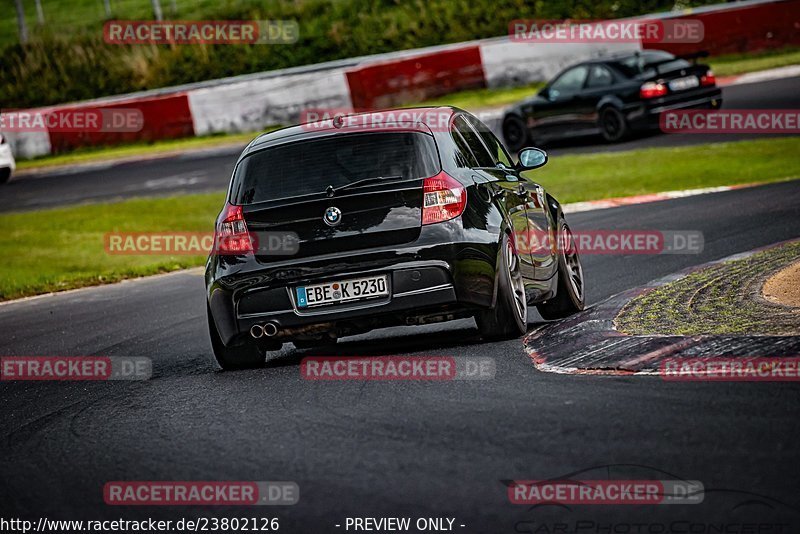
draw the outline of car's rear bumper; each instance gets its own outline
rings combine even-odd
[[[353,273],[340,273],[326,280],[330,281],[350,279],[373,275],[389,274],[390,295],[341,304],[326,305],[304,309],[297,306],[294,289],[295,285],[249,292],[234,302],[235,315],[239,331],[247,332],[254,325],[269,322],[275,324],[281,335],[288,338],[306,333],[313,333],[314,326],[329,331],[335,323],[336,328],[356,331],[372,328],[379,325],[405,323],[421,314],[432,314],[450,307],[454,309],[458,302],[454,283],[448,267],[427,262],[400,264],[391,267]]]
[[[459,220],[423,228],[419,239],[405,245],[280,261],[261,266],[253,256],[230,258],[211,256],[206,271],[209,307],[221,338],[226,344],[238,336],[248,336],[251,326],[273,323],[280,333],[274,338],[288,340],[324,331],[355,332],[397,324],[414,324],[436,319],[437,315],[465,316],[477,309],[491,306],[493,302],[497,248],[496,237],[487,232],[470,234],[470,241],[452,240],[453,236],[461,235]],[[379,274],[388,274],[389,296],[346,303],[307,308],[298,307],[294,290],[299,286],[352,279]],[[441,242],[444,235],[452,237],[448,242]]]
[[[713,87],[678,95],[671,95],[667,97],[645,102],[638,102],[625,110],[629,125],[634,129],[650,129],[659,127],[659,120],[662,113],[669,111],[699,109],[719,109],[723,102],[721,88]]]

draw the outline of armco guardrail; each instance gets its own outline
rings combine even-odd
[[[31,111],[42,112],[80,107],[104,108],[135,107],[142,111],[145,126],[138,132],[95,132],[89,133],[5,132],[17,157],[26,158],[71,150],[79,146],[122,143],[134,140],[151,140],[217,133],[255,131],[271,125],[295,122],[302,110],[308,108],[372,108],[398,105],[469,88],[520,85],[548,79],[569,64],[585,59],[623,51],[641,49],[641,43],[591,43],[535,44],[512,41],[507,36],[497,38],[342,60],[320,64],[216,80]],[[800,0],[750,0],[695,9],[649,15],[647,19],[696,19],[704,22],[705,34],[701,43],[665,44],[656,46],[677,54],[707,49],[712,54],[750,51],[800,43]]]

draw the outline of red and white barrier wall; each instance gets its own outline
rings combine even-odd
[[[252,79],[192,90],[187,93],[195,135],[204,135],[221,132],[254,132],[271,125],[289,124],[295,121],[302,110],[310,107],[343,109],[351,107],[350,94],[343,67],[318,71],[278,76],[262,79]]]
[[[703,42],[699,44],[683,44],[679,43],[665,44],[657,47],[675,54],[685,54],[700,50],[708,51],[712,55],[738,53],[800,44],[800,1],[794,0],[781,1],[751,2],[733,3],[703,8],[688,9],[668,16],[693,19],[703,22],[705,32]]]
[[[642,48],[639,43],[544,43],[512,42],[507,36],[466,43],[393,53],[207,82],[193,86],[155,91],[36,110],[47,111],[80,108],[139,108],[142,112],[145,126],[138,132],[57,133],[53,132],[5,133],[16,155],[25,158],[68,151],[80,146],[121,143],[136,140],[155,140],[216,133],[257,131],[271,125],[293,123],[304,108],[344,108],[367,109],[402,105],[466,89],[520,85],[547,80],[568,65],[585,59]],[[666,44],[655,47],[679,54],[702,50],[717,54],[748,51],[800,44],[800,0],[751,0],[650,16],[646,18],[684,18],[702,20],[705,30],[703,42],[695,44]]]
[[[460,90],[486,87],[486,79],[482,64],[479,45],[474,44],[413,55],[412,57],[371,62],[349,69],[346,73],[352,104],[357,109],[378,109],[392,107],[443,95]]]
[[[30,158],[43,155],[67,152],[85,146],[111,145],[141,141],[150,141],[194,136],[193,118],[189,105],[188,95],[184,92],[177,92],[172,94],[114,98],[19,111],[43,114],[67,115],[75,111],[135,109],[141,113],[141,129],[134,131],[97,131],[97,129],[78,129],[22,132],[24,131],[3,132],[17,158]]]

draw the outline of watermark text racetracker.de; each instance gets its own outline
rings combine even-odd
[[[796,381],[800,380],[800,357],[749,357],[719,356],[717,357],[680,358],[669,358],[662,361],[659,367],[659,376],[665,381],[764,381],[769,382]]]
[[[105,484],[103,490],[103,497],[106,505],[179,506],[254,506],[294,505],[299,501],[300,491],[297,483],[290,481],[113,481]]]
[[[216,255],[238,255],[244,252],[252,252],[258,255],[266,255],[285,256],[297,254],[300,244],[299,236],[293,232],[273,231],[275,232],[248,232],[244,247],[240,236],[225,236],[217,235],[212,232],[109,232],[104,235],[104,247],[107,254],[112,255],[207,255],[213,250]]]
[[[5,381],[96,381],[119,380],[148,380],[152,375],[152,360],[147,357],[68,356],[6,356],[0,358],[0,380]]]
[[[314,381],[341,381],[345,380],[368,381],[441,381],[464,380],[486,380],[495,378],[496,364],[495,359],[488,357],[415,356],[386,356],[370,357],[348,356],[331,356],[329,357],[307,357],[302,359],[300,367],[301,375],[304,379]]]
[[[105,43],[114,45],[151,44],[191,45],[198,44],[228,44],[233,45],[256,44],[295,44],[299,37],[299,26],[296,20],[201,20],[197,21],[181,20],[156,21],[148,20],[113,20],[105,22],[103,31]]]
[[[702,41],[704,36],[704,26],[702,21],[693,19],[631,19],[596,21],[566,20],[531,20],[517,19],[509,22],[509,36],[512,41],[519,42],[560,44],[567,43],[698,43]]]
[[[707,134],[711,133],[724,134],[800,134],[800,110],[765,110],[728,109],[724,110],[683,110],[665,111],[659,115],[659,126],[664,133],[683,134]]]
[[[575,247],[580,254],[592,255],[596,254],[607,255],[650,254],[700,254],[704,247],[704,237],[701,231],[620,230],[592,230],[565,232],[554,232],[547,230],[525,230],[514,232],[514,242],[519,253],[544,254],[561,249],[569,253]]]
[[[550,503],[588,505],[639,505],[672,504],[700,504],[704,497],[703,485],[700,481],[668,480],[534,480],[514,481],[508,484],[507,491],[509,501],[513,504],[528,505]]]
[[[76,109],[39,110],[35,111],[19,110],[5,111],[0,114],[0,131],[9,132],[56,132],[60,133],[135,132],[142,130],[144,123],[143,113],[140,109],[132,108],[74,108]]]
[[[382,130],[394,128],[403,129],[412,124],[424,124],[434,132],[446,132],[450,131],[453,114],[447,110],[419,108],[414,108],[391,110],[380,110],[339,107],[309,107],[301,110],[298,121],[303,130],[314,131],[332,127],[354,129],[378,129]],[[496,112],[478,112],[474,114],[479,120],[484,121],[490,120],[496,117]]]

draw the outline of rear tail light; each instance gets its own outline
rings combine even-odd
[[[716,79],[713,71],[709,69],[700,79],[700,84],[703,86],[712,86],[716,84]]]
[[[216,254],[246,254],[254,251],[253,240],[249,232],[245,221],[243,215],[241,206],[226,204],[217,222],[214,241]]]
[[[664,84],[660,83],[652,82],[647,82],[641,86],[640,91],[640,97],[644,99],[656,98],[667,94],[667,88]]]
[[[423,185],[424,196],[423,200],[422,221],[423,225],[438,223],[452,219],[461,215],[466,207],[466,191],[463,185],[443,171],[436,176],[425,178]]]

